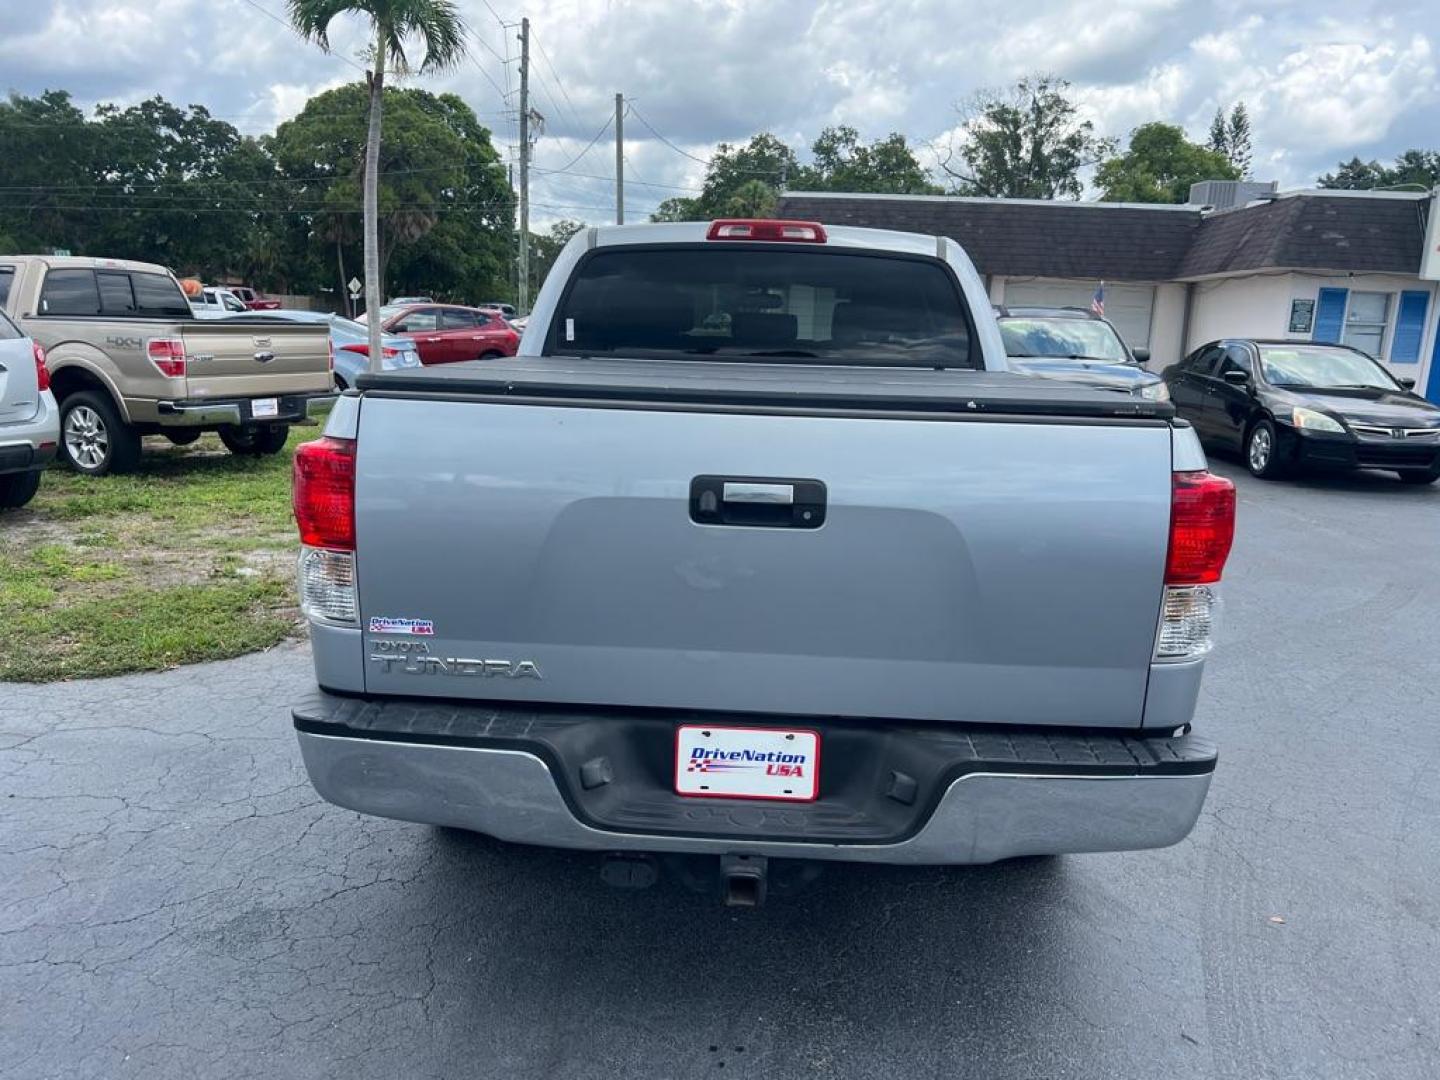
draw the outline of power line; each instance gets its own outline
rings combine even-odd
[[[613,123],[613,116],[609,116],[598,132],[580,152],[565,166],[559,169],[548,170],[554,172],[567,173],[579,160],[585,156],[606,133]]]
[[[568,93],[565,89],[564,84],[553,62],[550,58],[542,42],[536,38],[536,44],[545,63],[548,67],[559,91],[570,109],[572,119],[576,127],[580,127],[580,115]]]
[[[285,27],[308,44],[312,43],[291,22],[270,11],[255,0],[242,0],[247,4],[267,17]],[[330,53],[351,66],[368,74],[367,69],[362,65],[339,53]],[[330,50],[321,50],[328,53]]]
[[[674,151],[691,160],[709,167],[711,163],[710,159],[701,158],[683,149],[672,142],[655,129],[645,117],[630,103],[629,110],[641,123],[649,131],[660,141]]]
[[[627,173],[625,181],[627,185],[636,184],[643,186],[695,193],[703,192],[702,188],[645,181],[634,177],[632,173]],[[532,165],[532,171],[551,174],[563,174],[570,177],[608,181],[613,181],[613,177],[600,174],[583,173],[566,170],[545,168]],[[626,155],[625,160],[627,168],[630,168],[630,159]]]

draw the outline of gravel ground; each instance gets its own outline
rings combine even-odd
[[[1440,1076],[1440,529],[1440,489],[1406,489],[1379,473],[1269,485],[1239,474],[1241,531],[1227,580],[1228,611],[1196,724],[1222,745],[1221,766],[1202,820],[1189,841],[1165,851],[945,870],[832,867],[805,890],[756,912],[731,912],[669,880],[642,894],[613,893],[599,882],[595,857],[512,847],[479,838],[358,816],[317,802],[299,765],[286,706],[311,680],[303,646],[165,673],[45,686],[0,686],[0,1076],[23,1078],[384,1077],[1024,1077],[1425,1078]]]

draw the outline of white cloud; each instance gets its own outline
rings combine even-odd
[[[1031,72],[1047,71],[1071,80],[1082,108],[1102,133],[1120,136],[1149,119],[1176,122],[1200,138],[1215,108],[1245,99],[1255,124],[1256,174],[1302,184],[1354,153],[1386,159],[1420,139],[1434,146],[1440,92],[1434,0],[1041,0],[618,0],[490,0],[506,19],[532,18],[534,103],[548,122],[535,159],[541,168],[557,168],[572,160],[610,114],[618,90],[675,145],[702,159],[718,144],[768,129],[802,149],[826,124],[849,123],[869,139],[898,129],[923,146],[955,125],[954,104]],[[178,103],[198,102],[252,134],[292,114],[310,94],[360,76],[350,64],[364,44],[360,20],[344,16],[334,24],[335,55],[327,56],[240,0],[56,0],[49,5],[0,0],[0,88],[33,94],[47,88],[68,88],[83,107],[109,100],[125,104],[159,93]],[[500,26],[483,0],[458,0],[477,37],[472,59],[444,77],[416,79],[413,84],[461,94],[506,147],[514,144],[516,29]],[[653,137],[633,116],[626,126],[634,214],[699,184],[704,168]],[[536,173],[536,198],[576,214],[602,219],[613,198],[609,180]],[[608,179],[614,166],[608,134],[573,169]],[[255,0],[277,16],[283,0]]]

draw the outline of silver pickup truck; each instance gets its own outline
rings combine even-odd
[[[0,309],[44,349],[51,388],[60,408],[60,457],[75,471],[92,475],[127,471],[139,462],[142,435],[161,434],[179,446],[195,441],[203,431],[215,431],[235,454],[274,454],[284,447],[289,427],[332,398],[329,334],[322,325],[198,321],[174,276],[162,266],[135,261],[68,256],[0,255]]]
[[[653,853],[718,855],[725,899],[744,905],[763,897],[769,858],[958,865],[1027,855],[1154,848],[1179,842],[1198,819],[1217,752],[1190,729],[1235,513],[1232,484],[1210,473],[1194,432],[1163,402],[1010,373],[984,287],[962,249],[947,238],[790,222],[725,221],[587,229],[570,242],[546,281],[516,359],[363,376],[295,461],[295,506],[302,539],[299,578],[320,690],[293,709],[304,765],[322,797],[360,812],[480,831],[506,840],[606,852],[614,880],[647,881]]]

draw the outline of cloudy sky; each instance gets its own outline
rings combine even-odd
[[[617,90],[634,102],[626,127],[627,211],[638,218],[665,197],[696,188],[713,145],[767,129],[802,147],[826,124],[850,123],[868,138],[900,130],[918,145],[941,145],[956,122],[955,106],[981,88],[1003,86],[1032,71],[1049,71],[1071,80],[1085,111],[1103,133],[1121,136],[1152,118],[1180,123],[1201,140],[1216,106],[1244,99],[1255,123],[1255,176],[1301,187],[1351,154],[1386,159],[1410,146],[1440,147],[1440,23],[1431,0],[821,0],[457,0],[472,28],[473,58],[452,74],[416,84],[459,93],[513,153],[518,47],[512,22],[527,14],[532,22],[534,104],[547,118],[535,161],[535,176],[535,217],[608,220],[614,157],[610,132],[585,151],[610,114]],[[86,108],[100,101],[133,102],[158,92],[174,102],[202,104],[248,133],[265,133],[321,90],[359,77],[360,22],[338,20],[329,57],[291,35],[282,23],[284,0],[0,0],[0,89],[32,94],[47,88],[67,88]]]

